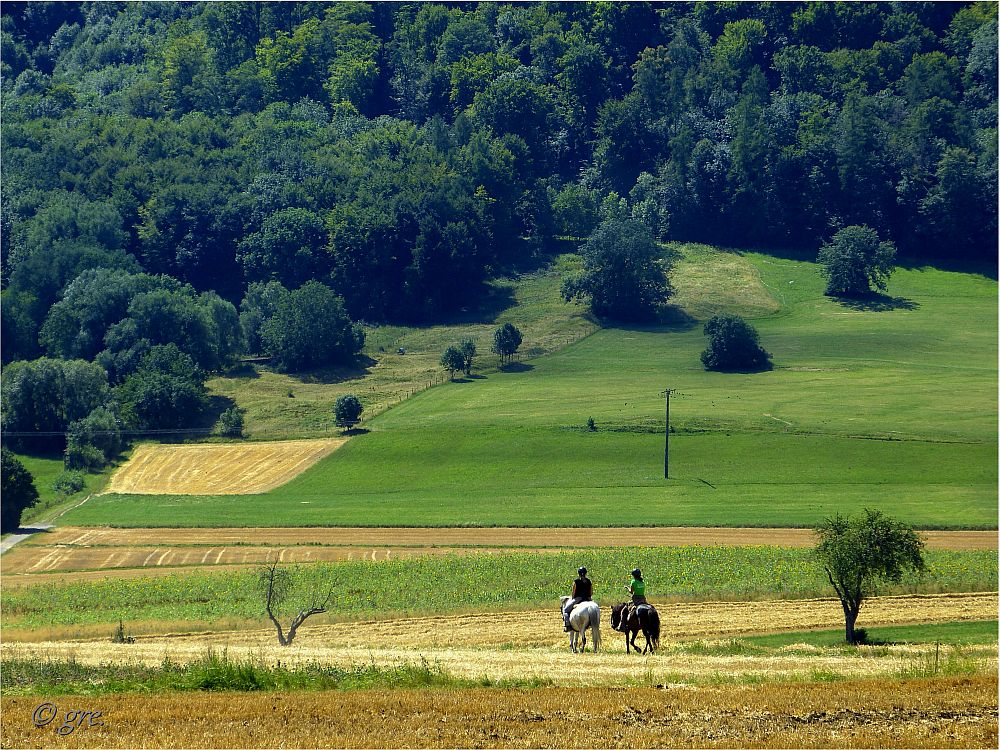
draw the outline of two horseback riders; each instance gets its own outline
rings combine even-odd
[[[642,631],[646,639],[646,647],[642,650],[653,652],[658,647],[660,627],[658,613],[645,599],[645,583],[639,569],[633,569],[632,579],[626,587],[631,596],[631,602],[626,602],[612,608],[612,628],[626,634],[627,653],[632,646],[639,650],[635,642],[636,635]],[[570,596],[561,596],[561,606],[565,631],[570,633],[571,648],[575,651],[578,637],[586,644],[585,632],[588,627],[593,631],[595,651],[600,647],[599,623],[600,613],[597,604],[592,600],[593,584],[587,576],[587,569],[581,566],[578,570],[578,578],[574,580]]]

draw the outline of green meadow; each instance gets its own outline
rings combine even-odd
[[[923,528],[995,528],[997,523],[997,283],[985,276],[923,268],[897,270],[885,297],[870,305],[846,305],[822,295],[823,281],[814,263],[754,253],[723,252],[700,246],[677,246],[682,258],[673,279],[678,292],[671,322],[655,327],[604,328],[560,351],[481,376],[436,386],[408,399],[365,425],[369,429],[306,473],[266,495],[215,497],[100,496],[64,516],[67,523],[133,526],[326,525],[628,525],[811,526],[830,514],[876,507]],[[753,318],[775,367],[767,372],[722,374],[703,371],[698,355],[706,344],[701,321],[718,311],[736,311]],[[670,480],[663,480],[663,388],[671,388]],[[585,428],[592,417],[597,431]]]

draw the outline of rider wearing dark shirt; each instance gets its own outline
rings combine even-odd
[[[592,582],[587,576],[587,570],[584,566],[578,569],[578,578],[574,581],[571,593],[571,597],[564,607],[563,611],[564,623],[564,628],[568,633],[571,629],[569,623],[569,617],[574,607],[581,603],[592,599]]]

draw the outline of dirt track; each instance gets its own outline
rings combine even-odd
[[[140,445],[129,460],[112,475],[106,492],[129,494],[186,494],[197,495],[254,494],[268,491],[287,482],[346,442],[346,437],[321,440],[305,440],[277,442],[186,446]]]
[[[142,528],[126,529],[62,527],[28,540],[25,544],[57,544],[134,546],[257,544],[264,545],[336,545],[372,547],[434,546],[515,547],[519,546],[535,548],[552,547],[584,548],[590,547],[708,545],[762,545],[796,547],[812,547],[816,541],[811,529],[763,528],[645,527],[629,528],[368,528],[342,527],[318,528]],[[965,549],[998,549],[997,531],[922,531],[928,548]]]

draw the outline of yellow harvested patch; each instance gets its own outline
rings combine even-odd
[[[676,272],[673,276],[675,295],[672,302],[697,319],[704,320],[725,311],[736,311],[747,317],[760,317],[776,312],[781,306],[762,281],[758,269],[741,253],[734,251],[727,252],[708,246],[695,243],[684,243],[673,246],[682,254],[676,265]]]
[[[269,491],[289,481],[346,442],[346,438],[259,443],[178,446],[142,445],[137,448],[131,459],[113,474],[106,492],[128,494],[182,494],[200,495],[255,494]]]

